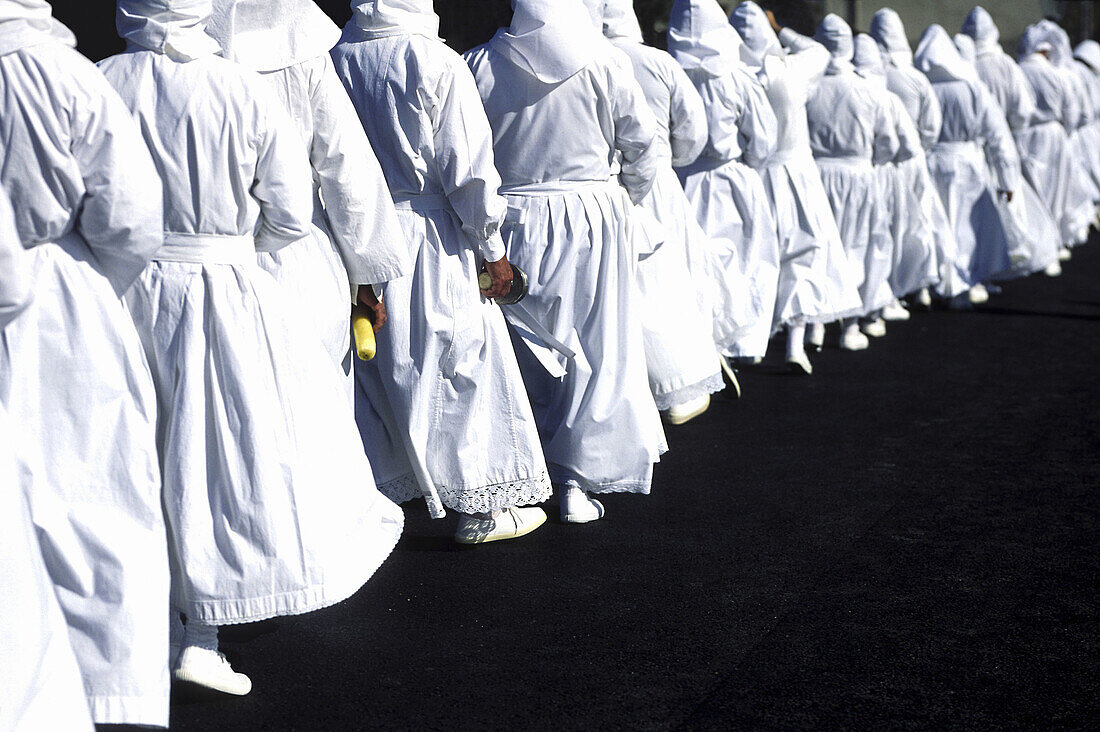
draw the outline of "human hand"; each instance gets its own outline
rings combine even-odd
[[[371,285],[361,285],[358,287],[357,298],[358,302],[367,308],[369,318],[371,322],[374,332],[378,332],[385,324],[388,318],[385,303],[378,299]]]
[[[502,297],[508,293],[511,287],[513,276],[512,268],[506,256],[495,262],[484,261],[484,268],[492,280],[492,286],[488,289],[482,288],[483,295],[488,298],[497,298]]]

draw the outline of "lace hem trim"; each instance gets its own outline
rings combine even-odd
[[[500,483],[476,486],[462,485],[437,487],[434,494],[426,492],[421,488],[414,475],[408,474],[379,486],[381,492],[396,503],[403,503],[416,498],[425,497],[432,517],[439,518],[446,514],[443,507],[462,513],[488,513],[512,507],[534,505],[547,501],[552,496],[552,485],[548,474],[544,471],[536,476]]]
[[[665,411],[676,405],[681,404],[705,396],[722,391],[725,387],[721,372],[719,371],[698,382],[685,386],[664,394],[654,395],[654,399],[659,411]]]

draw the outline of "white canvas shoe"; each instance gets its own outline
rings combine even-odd
[[[886,336],[886,328],[885,321],[881,318],[878,318],[861,324],[860,329],[865,335],[877,338]]]
[[[721,356],[719,358],[722,371],[725,376],[726,380],[733,391],[733,397],[738,400],[742,394],[741,387],[735,371],[731,365],[728,358]]]
[[[825,338],[825,325],[821,322],[808,325],[806,333],[806,344],[815,352],[821,352]]]
[[[987,289],[980,283],[973,286],[969,291],[969,299],[972,304],[982,304],[988,302],[989,298],[989,294]]]
[[[804,351],[796,351],[787,355],[786,362],[791,372],[797,375],[811,375],[813,371],[812,365],[807,355]]]
[[[1058,259],[1063,262],[1071,259],[1072,255],[1071,250],[1067,247],[1062,247],[1058,252]]]
[[[852,351],[859,351],[867,349],[870,343],[867,337],[855,327],[845,328],[841,335],[839,346],[841,350]]]
[[[882,312],[882,318],[886,321],[908,321],[910,318],[910,313],[899,300],[895,300],[885,307]]]
[[[1062,268],[1059,261],[1056,260],[1049,265],[1043,270],[1045,274],[1050,277],[1056,277],[1062,275]]]
[[[516,538],[524,536],[539,528],[546,520],[546,513],[540,507],[531,507],[517,508],[513,507],[504,510],[494,518],[482,519],[467,515],[461,515],[455,535],[455,541],[462,544],[477,544]]]
[[[932,306],[932,297],[928,287],[920,289],[916,296],[916,302],[922,309],[929,310]]]
[[[173,671],[173,679],[188,682],[224,693],[241,696],[248,694],[252,688],[252,682],[248,676],[234,671],[225,656],[218,651],[192,646],[186,646],[181,651],[176,665]]]
[[[672,406],[666,413],[669,423],[673,425],[678,425],[683,424],[700,415],[706,411],[709,407],[710,399],[709,395],[705,395],[686,402]]]
[[[605,511],[601,502],[588,496],[586,492],[575,486],[564,486],[558,490],[559,495],[560,515],[561,521],[567,523],[586,523],[598,520],[604,516]]]

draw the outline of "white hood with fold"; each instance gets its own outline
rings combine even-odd
[[[711,77],[719,76],[740,64],[740,47],[742,43],[740,36],[730,25],[726,16],[716,0],[676,0],[671,8],[667,39],[667,50],[686,71],[699,70]]]
[[[116,25],[119,35],[130,43],[161,54],[180,62],[185,62],[220,52],[220,47],[215,39],[205,32],[205,28],[211,12],[211,0],[117,0]]]
[[[953,36],[953,42],[957,50],[964,60],[972,66],[976,66],[977,51],[975,42],[970,36],[963,33],[958,33]]]
[[[1021,61],[1031,55],[1042,52],[1051,53],[1053,48],[1048,31],[1038,24],[1034,24],[1027,27],[1019,40],[1017,49],[1018,59]]]
[[[603,4],[603,34],[610,40],[622,39],[639,43],[643,43],[643,34],[631,0],[606,0]]]
[[[738,5],[730,16],[730,23],[738,32],[743,42],[740,48],[741,57],[745,64],[754,70],[762,68],[768,56],[783,56],[785,53],[776,34],[763,10],[756,3],[749,0]]]
[[[827,68],[826,73],[833,74],[852,69],[851,59],[854,51],[853,37],[851,29],[847,22],[838,16],[831,13],[825,16],[815,31],[814,39],[828,50],[831,57]]]
[[[943,27],[934,23],[923,33],[914,58],[914,65],[933,82],[963,81],[978,83],[977,75],[973,66],[963,59],[951,38]]]
[[[882,8],[873,15],[870,24],[869,33],[883,49],[889,62],[896,66],[905,66],[913,63],[913,53],[906,36],[903,23],[897,12],[890,8]]]
[[[973,39],[978,54],[1000,51],[999,40],[999,31],[990,14],[982,6],[976,6],[969,12],[960,31]]]
[[[311,0],[213,0],[213,8],[206,31],[219,42],[224,56],[253,70],[262,72],[278,70],[327,53],[340,38],[340,28]]]
[[[76,45],[76,40],[71,31],[52,16],[52,7],[44,0],[0,0],[0,55],[8,54],[26,46],[36,44],[46,39],[52,39],[72,47]]]
[[[432,0],[352,0],[351,5],[353,15],[349,25],[355,27],[361,36],[369,39],[406,34],[415,34],[438,39],[439,18],[434,11]]]
[[[582,0],[513,0],[514,13],[510,27],[499,29],[490,42],[491,48],[540,81],[547,84],[557,84],[575,75],[592,61],[604,40],[602,36],[596,34],[590,13]]]
[[[1100,75],[1100,43],[1094,40],[1089,39],[1082,42],[1074,48],[1074,57],[1080,61],[1088,65],[1094,74]]]

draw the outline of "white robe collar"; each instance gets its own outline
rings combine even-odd
[[[5,55],[26,47],[48,41],[58,42],[75,48],[76,39],[68,28],[52,17],[52,7],[44,0],[0,0],[0,55]]]
[[[581,0],[513,0],[514,12],[510,28],[501,28],[490,41],[490,46],[497,52],[541,82],[548,84],[557,84],[575,75],[595,59],[599,48],[607,41],[596,34],[591,16]]]
[[[353,15],[345,30],[353,30],[358,37],[372,39],[390,36],[412,34],[439,39],[439,18],[435,13],[431,0],[352,0],[351,4]]]

